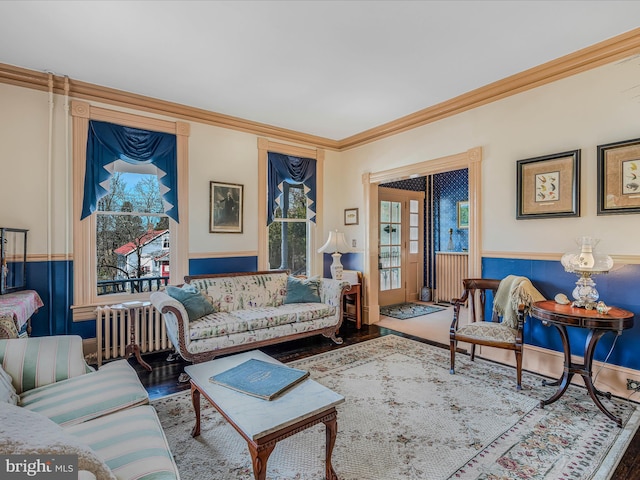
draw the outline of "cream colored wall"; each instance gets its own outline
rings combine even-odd
[[[49,93],[0,83],[0,170],[2,177],[0,184],[0,226],[29,229],[28,248],[30,256],[41,256],[51,252],[57,260],[66,252],[71,252],[71,226],[71,199],[70,174],[67,182],[67,167],[71,154],[67,158],[65,136],[66,121],[63,96],[54,95],[54,113],[52,131],[52,164],[51,203],[48,196]],[[255,255],[257,251],[257,135],[191,122],[191,132],[189,143],[189,253],[194,256],[206,257],[226,253],[243,253]],[[245,217],[243,234],[209,234],[209,182],[213,181],[244,184]],[[109,108],[169,120],[181,120],[107,105],[95,104]],[[51,246],[48,245],[48,205],[52,208]]]
[[[536,252],[559,253],[575,247],[572,239],[578,235],[590,235],[601,239],[600,247],[614,255],[639,255],[638,240],[640,233],[640,218],[636,215],[617,215],[597,216],[597,151],[597,145],[640,137],[640,56],[629,60],[612,64],[516,95],[437,122],[342,153],[336,161],[328,163],[333,172],[335,192],[339,192],[340,199],[327,194],[325,207],[334,209],[363,206],[362,174],[390,169],[458,153],[476,146],[483,147],[482,178],[482,243],[484,252]],[[552,219],[516,220],[516,160],[582,148],[582,182],[581,217]],[[366,236],[362,220],[356,233],[359,246]]]

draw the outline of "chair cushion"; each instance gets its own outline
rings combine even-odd
[[[140,382],[136,372],[126,360],[119,360],[105,365],[95,372],[48,385],[25,392],[20,396],[20,405],[24,408],[37,412],[64,426],[76,424],[117,411],[134,406],[148,403],[148,394]]]
[[[165,290],[167,294],[182,303],[186,311],[190,322],[216,311],[212,303],[194,287],[190,285],[184,285],[181,287],[171,286],[167,286]]]
[[[85,362],[83,350],[82,337],[74,335],[62,335],[58,336],[36,337],[0,340],[0,363],[7,373],[11,376],[13,385],[18,394],[31,389],[69,378],[83,375],[92,369]]]
[[[284,300],[284,304],[297,303],[321,303],[320,290],[320,281],[318,277],[314,277],[307,279],[302,279],[291,276],[289,276],[287,282],[287,289],[286,296]]]
[[[46,417],[20,407],[11,405],[0,406],[0,423],[3,433],[0,437],[0,453],[16,455],[78,455],[78,469],[88,471],[94,474],[97,480],[116,480],[116,478],[95,451],[80,439],[68,433],[58,425]]]
[[[160,423],[154,408],[150,406],[138,406],[87,422],[69,427],[65,430],[87,444],[103,458],[105,462],[118,479],[155,480],[175,480],[179,479],[176,466]]]
[[[459,328],[456,332],[456,337],[460,340],[464,340],[459,337],[466,337],[471,339],[495,341],[514,344],[516,338],[517,330],[496,322],[474,322]]]
[[[17,405],[19,401],[19,397],[15,389],[12,384],[12,380],[10,376],[9,376],[0,365],[0,403],[8,403],[13,405]]]

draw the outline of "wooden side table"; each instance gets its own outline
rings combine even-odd
[[[148,371],[152,371],[152,367],[145,362],[141,357],[141,352],[140,347],[136,339],[136,329],[138,325],[139,314],[143,309],[151,304],[150,302],[135,301],[131,302],[126,302],[121,304],[113,305],[109,308],[116,310],[126,310],[128,313],[130,329],[130,340],[126,347],[125,354],[127,358],[132,355],[134,355],[139,364]]]
[[[356,322],[356,328],[359,329],[361,328],[361,284],[357,283],[351,285],[350,289],[345,292],[342,299],[343,315],[348,318],[353,318]],[[355,314],[353,315],[347,312],[346,305],[346,297],[349,295],[355,295]]]
[[[558,400],[566,391],[574,374],[579,374],[584,380],[588,393],[598,408],[621,428],[623,421],[607,410],[598,397],[603,396],[611,399],[611,393],[599,391],[593,384],[592,377],[592,366],[594,353],[597,343],[602,336],[609,332],[615,332],[618,336],[625,330],[633,327],[634,313],[612,306],[607,314],[600,314],[595,310],[588,310],[581,308],[558,304],[554,301],[544,301],[534,303],[530,315],[541,320],[544,326],[553,325],[561,335],[564,353],[564,368],[562,376],[554,382],[543,381],[543,385],[559,386],[557,392],[548,399],[540,402],[541,408]],[[585,343],[584,359],[582,364],[572,362],[570,345],[567,330],[568,326],[587,329],[588,333]]]

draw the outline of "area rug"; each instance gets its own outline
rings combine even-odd
[[[382,337],[290,363],[294,366],[309,370],[313,379],[344,395],[347,400],[338,407],[338,433],[333,456],[333,465],[340,480],[461,479],[605,479],[617,464],[640,422],[636,404],[617,399],[604,400],[609,408],[623,419],[624,428],[619,428],[597,409],[583,388],[572,386],[560,400],[541,410],[539,400],[550,396],[555,387],[541,387],[541,377],[523,372],[523,391],[515,390],[514,369],[478,359],[472,364],[465,355],[458,355],[456,375],[449,375],[449,354],[447,350],[393,335]],[[218,479],[253,479],[247,444],[203,398],[201,437],[190,437],[194,416],[188,391],[152,401],[159,415],[183,480]],[[267,478],[271,480],[311,480],[324,478],[325,431],[323,425],[316,425],[278,443],[267,463]]]
[[[403,303],[380,307],[380,314],[386,316],[402,320],[425,315],[435,312],[443,310],[443,308],[414,303]]]

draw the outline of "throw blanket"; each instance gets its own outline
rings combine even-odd
[[[533,303],[545,300],[545,298],[532,284],[528,278],[519,276],[510,275],[501,280],[494,301],[493,310],[503,318],[502,324],[512,328],[517,328],[517,312],[519,305],[524,305],[525,309],[525,314],[528,314]]]

